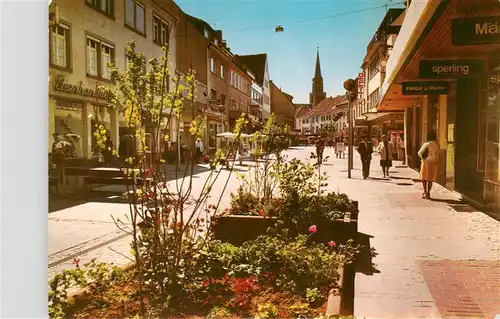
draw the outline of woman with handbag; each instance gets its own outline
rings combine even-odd
[[[425,199],[430,199],[430,193],[433,183],[437,180],[438,170],[438,166],[439,146],[436,141],[437,137],[436,132],[433,131],[428,133],[427,138],[427,142],[423,144],[418,154],[421,159],[420,179],[422,182],[424,191],[421,197]]]
[[[383,178],[389,178],[389,168],[392,167],[393,153],[393,149],[394,147],[392,143],[387,140],[387,136],[386,135],[382,135],[381,140],[382,141],[378,144],[376,152],[380,154],[380,165],[383,171]]]

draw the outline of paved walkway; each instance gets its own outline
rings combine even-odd
[[[357,273],[355,281],[355,317],[360,318],[491,318],[500,313],[500,223],[486,215],[459,201],[458,196],[437,185],[432,189],[432,201],[421,199],[421,184],[413,180],[418,177],[416,172],[406,167],[396,166],[391,169],[391,180],[383,180],[381,170],[378,165],[378,157],[374,157],[371,167],[371,179],[362,180],[360,160],[355,157],[351,180],[347,178],[347,160],[333,159],[333,150],[327,149],[325,155],[331,155],[324,169],[330,177],[328,183],[331,190],[340,190],[360,203],[359,232],[369,235],[371,247],[375,248],[378,254],[373,260],[376,270],[372,272]]]
[[[360,210],[359,231],[370,237],[370,244],[378,254],[373,260],[375,269],[360,269],[356,276],[355,289],[355,314],[357,318],[493,318],[495,314],[500,313],[500,264],[500,226],[499,222],[465,204],[461,203],[456,195],[437,185],[433,188],[432,195],[435,200],[421,200],[421,185],[414,181],[418,174],[407,167],[396,166],[391,169],[391,180],[383,180],[377,157],[372,161],[371,179],[362,180],[359,158],[355,158],[352,179],[347,178],[347,159],[334,159],[333,149],[327,148],[324,155],[331,157],[323,167],[329,177],[328,189],[345,193],[359,202]],[[118,232],[110,216],[122,216],[129,208],[124,204],[87,203],[49,214],[49,275],[71,266],[72,257],[79,257],[82,263],[94,258],[103,261],[123,264],[129,261],[129,239]],[[289,150],[289,158],[307,159],[314,148],[302,147]],[[230,187],[223,196],[223,201],[229,203],[229,194],[239,183],[231,182]],[[196,177],[198,186],[206,178],[203,172]]]

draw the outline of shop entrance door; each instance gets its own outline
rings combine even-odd
[[[477,154],[478,132],[478,100],[479,96],[477,80],[471,79],[462,79],[457,81],[456,117],[455,138],[455,189],[466,196],[481,201],[482,185],[479,181],[477,169]]]

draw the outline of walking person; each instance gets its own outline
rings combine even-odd
[[[337,158],[345,158],[345,142],[344,144],[343,140],[339,139],[336,145]]]
[[[382,135],[381,140],[377,147],[377,151],[380,155],[380,166],[382,167],[383,173],[383,178],[389,178],[389,168],[392,167],[392,162],[393,158],[392,156],[394,147],[391,142],[388,141],[386,135]]]
[[[361,140],[358,146],[357,150],[361,157],[363,179],[365,179],[369,177],[370,166],[372,157],[373,147],[372,148],[371,142],[368,142],[365,135],[361,135]]]
[[[204,147],[201,138],[198,137],[195,142],[196,156],[197,163],[199,163],[203,155],[204,149]]]
[[[323,140],[320,138],[319,137],[316,143],[316,152],[318,159],[318,163],[322,163],[323,158],[324,144]]]
[[[430,194],[433,182],[437,181],[438,169],[438,160],[439,152],[440,148],[436,141],[437,139],[437,133],[433,131],[428,133],[427,138],[427,142],[423,144],[421,148],[418,152],[419,157],[422,159],[421,164],[420,175],[420,179],[422,182],[424,191],[421,198],[427,199],[431,199]]]

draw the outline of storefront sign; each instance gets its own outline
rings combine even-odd
[[[419,77],[424,78],[449,78],[472,77],[479,76],[484,74],[483,69],[483,62],[480,60],[424,60],[420,61],[419,68]]]
[[[497,73],[491,73],[489,79],[489,84],[496,87],[500,85],[500,72],[495,72]]]
[[[55,90],[61,92],[70,93],[83,96],[97,98],[105,100],[110,100],[111,98],[109,93],[103,90],[99,89],[95,90],[83,87],[83,83],[84,82],[80,81],[76,84],[70,84],[66,82],[64,75],[59,74],[55,76],[54,87]]]
[[[402,83],[402,95],[420,95],[439,94],[439,95],[448,93],[448,83],[440,81],[432,82],[431,80],[426,82],[406,82]]]
[[[365,81],[364,72],[360,72],[358,75],[357,85],[358,89],[358,94],[357,98],[358,102],[358,106],[362,108],[365,104],[364,95],[364,91]]]
[[[456,19],[452,21],[452,44],[458,46],[463,45],[497,43],[500,43],[500,16],[493,16],[491,17],[470,18],[460,19]]]

